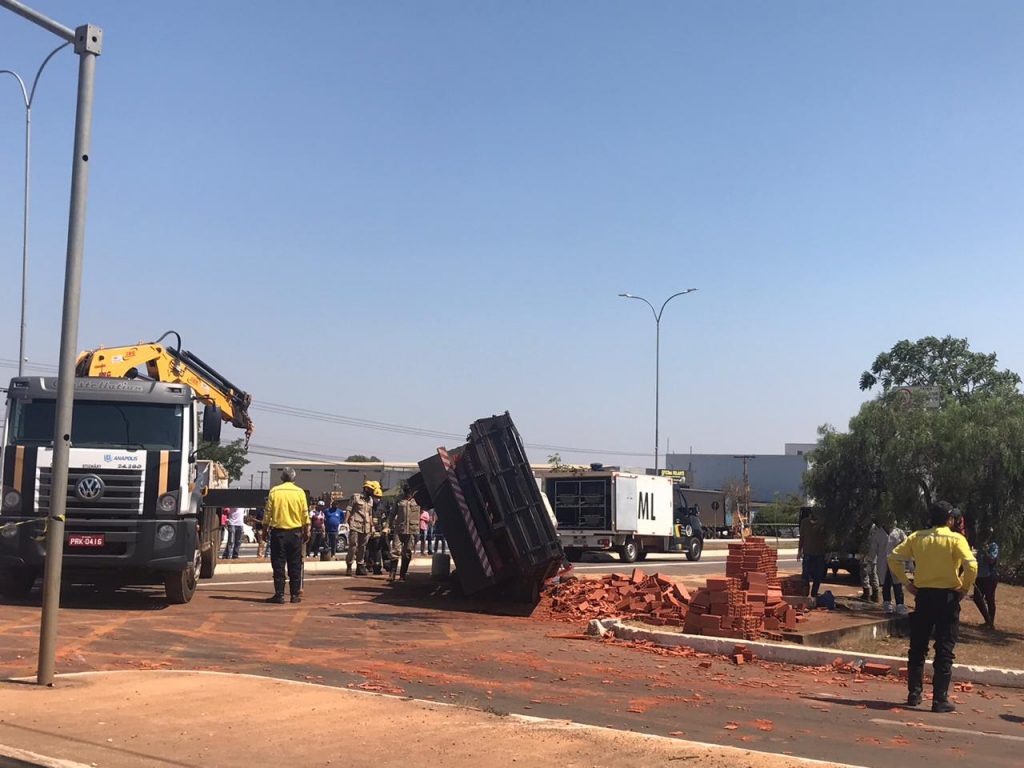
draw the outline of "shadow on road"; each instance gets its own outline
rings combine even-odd
[[[167,602],[162,588],[130,587],[119,588],[64,584],[61,589],[60,604],[61,609],[74,610],[108,610],[153,611],[167,609]],[[0,597],[0,605],[32,607],[41,607],[42,597],[41,589],[37,589],[26,599],[16,599]]]
[[[260,604],[267,604],[267,598],[272,595],[265,593],[261,593],[262,597],[248,597],[219,595],[209,595],[209,599],[214,600],[218,600],[240,602]]]
[[[800,697],[809,701],[855,707],[858,708],[879,711],[889,711],[896,709],[911,711],[917,711],[912,708],[906,707],[905,700],[889,701],[883,701],[868,699],[849,699],[806,695]]]
[[[506,616],[529,617],[537,606],[531,603],[514,602],[500,595],[492,597],[480,596],[464,596],[450,584],[435,582],[419,574],[411,574],[408,580],[380,586],[356,585],[349,588],[349,592],[365,595],[370,602],[385,605],[405,606],[413,603],[425,609]]]

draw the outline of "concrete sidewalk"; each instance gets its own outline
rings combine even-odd
[[[721,746],[707,746],[674,738],[463,708],[456,705],[397,698],[378,693],[245,675],[204,672],[134,671],[87,673],[60,677],[54,690],[17,682],[0,682],[0,767],[5,764],[70,768],[101,766],[112,768],[154,768],[207,766],[249,768],[262,765],[315,766],[360,766],[401,765],[405,768],[476,768],[484,762],[490,767],[568,768],[607,765],[659,765],[692,760],[705,768],[793,768],[810,765],[839,765]]]

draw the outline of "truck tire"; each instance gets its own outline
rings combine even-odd
[[[703,541],[698,538],[692,538],[687,542],[685,554],[688,561],[699,561],[703,550]]]
[[[197,547],[194,560],[183,570],[166,574],[164,580],[166,598],[169,604],[185,604],[191,601],[195,593],[197,585],[197,576],[201,567],[201,553]]]
[[[0,594],[7,598],[22,599],[29,597],[36,580],[37,576],[36,571],[30,568],[11,568],[0,572]]]
[[[219,558],[219,546],[213,546],[211,542],[207,542],[201,555],[199,574],[200,579],[208,579],[213,578]]]
[[[642,562],[643,561],[647,560],[648,554],[649,553],[645,550],[641,550],[637,556],[637,560]]]
[[[628,539],[624,545],[618,548],[618,551],[621,561],[628,563],[632,563],[636,561],[640,553],[640,550],[634,539]]]
[[[569,562],[574,563],[579,562],[582,557],[582,549],[575,547],[568,547],[563,550],[566,558]]]

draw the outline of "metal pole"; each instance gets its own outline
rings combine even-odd
[[[659,467],[659,428],[660,406],[660,320],[667,304],[675,297],[695,292],[697,288],[691,288],[676,293],[668,297],[661,306],[660,310],[656,310],[652,304],[645,298],[628,293],[620,293],[619,297],[638,300],[642,301],[650,307],[656,323],[656,386],[655,409],[655,437],[654,470],[656,475]]]
[[[23,254],[21,292],[21,309],[19,343],[18,372],[19,377],[24,374],[26,323],[26,305],[28,258],[29,218],[30,194],[30,162],[31,140],[31,105],[27,104],[25,114],[25,143],[24,166],[23,219]]]
[[[102,51],[102,30],[92,25],[82,25],[74,33],[75,52],[80,56],[65,278],[52,467],[52,489],[46,539],[46,553],[37,681],[39,685],[53,685],[64,538],[66,499],[71,433],[81,283],[85,233],[88,174],[90,157],[93,99],[96,58]],[[9,8],[11,0],[2,0]]]
[[[654,465],[655,476],[657,475],[659,462],[659,426],[660,404],[660,315],[656,315],[656,399],[655,404],[656,408],[655,419],[655,442]]]

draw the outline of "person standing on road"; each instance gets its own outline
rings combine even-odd
[[[346,516],[349,527],[349,544],[346,560],[347,568],[346,575],[351,576],[353,561],[357,564],[356,575],[366,575],[365,559],[367,542],[372,529],[373,519],[374,487],[370,484],[365,483],[360,494],[354,496],[347,509]]]
[[[825,561],[826,547],[824,526],[815,508],[810,507],[802,509],[803,516],[801,520],[799,529],[798,558],[802,558],[802,578],[810,584],[810,593],[811,597],[817,597],[825,572]]]
[[[435,511],[431,510],[432,529],[434,538],[434,554],[441,554],[446,553],[446,541],[444,537],[444,533],[442,524]]]
[[[861,561],[860,576],[862,588],[861,600],[877,603],[879,599],[879,586],[880,558],[886,558],[888,534],[879,524],[877,519],[872,519],[871,525],[866,538],[861,548],[863,557]]]
[[[307,551],[307,555],[315,557],[319,556],[321,550],[326,543],[326,528],[324,504],[323,501],[318,501],[317,504],[311,512],[311,540]]]
[[[292,604],[301,602],[303,557],[303,543],[309,540],[310,532],[310,518],[305,491],[293,483],[296,476],[294,468],[286,467],[281,471],[281,483],[270,490],[267,501],[264,520],[269,532],[275,594],[266,601],[279,604],[284,602],[286,568]]]
[[[421,509],[414,499],[411,489],[405,487],[403,498],[397,505],[395,527],[401,546],[401,556],[399,578],[405,581],[420,528]]]
[[[252,510],[251,519],[251,524],[257,545],[257,559],[263,559],[265,555],[266,545],[266,534],[264,522],[265,510],[261,507]]]
[[[978,574],[973,594],[973,599],[981,614],[986,628],[993,629],[996,612],[995,594],[998,581],[998,565],[1000,550],[994,539],[994,529],[990,527],[986,532],[983,540],[978,549]]]
[[[894,579],[892,572],[888,565],[888,557],[907,537],[906,533],[894,523],[886,522],[882,527],[888,530],[885,552],[879,559],[879,579],[882,583],[883,597],[883,610],[888,614],[895,612],[897,616],[904,616],[908,613],[905,603],[904,593],[902,584]],[[895,610],[892,600],[895,595]]]
[[[227,509],[227,542],[223,555],[223,559],[238,559],[243,535],[243,527],[246,509],[237,507]]]
[[[419,534],[420,554],[423,555],[427,554],[426,550],[428,530],[430,525],[430,512],[426,510],[422,510],[420,515],[419,528]]]
[[[332,499],[331,503],[325,513],[325,525],[329,551],[330,551],[332,561],[337,553],[339,530],[343,517],[343,512],[338,506],[337,501]]]
[[[972,590],[978,570],[977,562],[964,536],[949,529],[954,523],[953,507],[947,502],[941,501],[932,504],[929,509],[930,528],[914,532],[889,555],[888,564],[894,575],[915,597],[915,609],[911,616],[911,633],[908,657],[908,706],[917,706],[922,700],[924,669],[930,637],[934,631],[933,692],[932,712],[953,713],[956,707],[947,699],[959,630],[960,603]],[[904,566],[904,560],[913,560],[915,564],[915,579],[912,584],[907,581]]]

